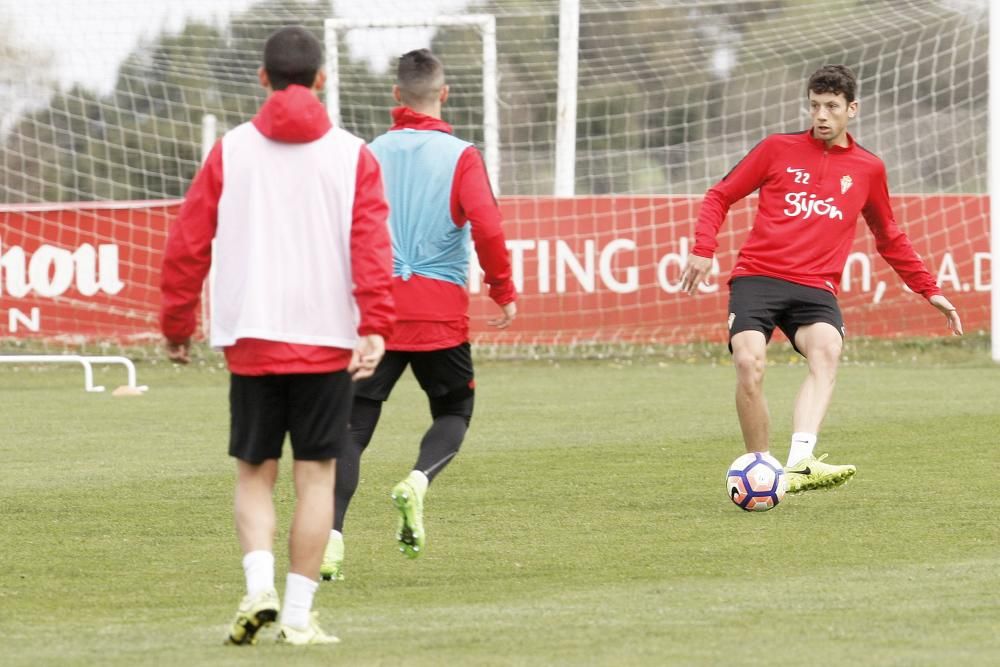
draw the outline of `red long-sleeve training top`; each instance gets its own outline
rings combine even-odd
[[[885,167],[880,158],[858,145],[849,134],[847,147],[828,147],[809,131],[770,135],[752,149],[734,169],[707,192],[698,214],[693,255],[710,258],[718,247],[717,234],[731,205],[759,189],[758,209],[750,233],[740,250],[731,277],[768,276],[837,293],[844,267],[855,236],[855,223],[861,214],[875,238],[877,251],[913,291],[927,298],[942,292],[894,218],[889,197]]]

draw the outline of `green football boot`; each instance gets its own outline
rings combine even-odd
[[[329,581],[341,581],[345,579],[342,568],[344,557],[344,541],[342,536],[340,537],[331,537],[326,547],[323,560],[320,569],[320,575],[322,580]]]
[[[399,549],[407,557],[413,559],[418,558],[424,550],[425,542],[425,536],[423,522],[423,493],[418,491],[407,478],[399,483],[391,491],[391,498],[400,514],[396,538],[399,543]]]
[[[807,457],[792,466],[786,466],[784,470],[786,474],[788,493],[797,493],[809,490],[837,487],[845,483],[856,473],[855,465],[831,465],[823,462],[828,454],[823,454],[820,458]]]
[[[277,619],[280,603],[277,592],[272,589],[261,592],[254,596],[247,595],[242,599],[226,640],[227,644],[241,645],[256,644],[256,633],[263,627]]]

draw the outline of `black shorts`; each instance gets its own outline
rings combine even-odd
[[[269,459],[280,459],[286,432],[289,436],[295,460],[327,460],[336,458],[349,437],[348,426],[353,395],[352,379],[346,371],[328,373],[251,376],[231,374],[230,397],[231,424],[229,454],[248,463],[257,464]]]
[[[801,326],[823,322],[831,324],[844,338],[845,332],[843,318],[834,294],[825,290],[765,276],[746,276],[733,279],[730,284],[729,311],[729,338],[743,331],[760,331],[769,342],[775,326],[781,330],[800,354],[794,342],[796,330]],[[732,352],[731,341],[728,349]]]
[[[435,399],[451,395],[458,399],[472,395],[474,388],[474,374],[470,344],[466,342],[456,347],[430,351],[387,351],[372,376],[356,383],[355,394],[360,397],[378,401],[387,400],[394,386],[409,364],[420,386],[430,399]]]

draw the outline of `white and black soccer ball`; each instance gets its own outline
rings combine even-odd
[[[756,453],[747,453],[737,458],[729,467],[726,476],[727,493],[734,504],[746,511],[766,511],[772,509],[784,498],[787,488],[787,479],[781,464],[773,457],[768,454]]]

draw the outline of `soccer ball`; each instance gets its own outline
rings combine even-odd
[[[735,460],[730,466],[726,476],[727,493],[734,504],[747,511],[766,511],[772,509],[784,498],[787,487],[787,481],[783,468],[777,460],[768,454],[756,453],[746,453]]]

